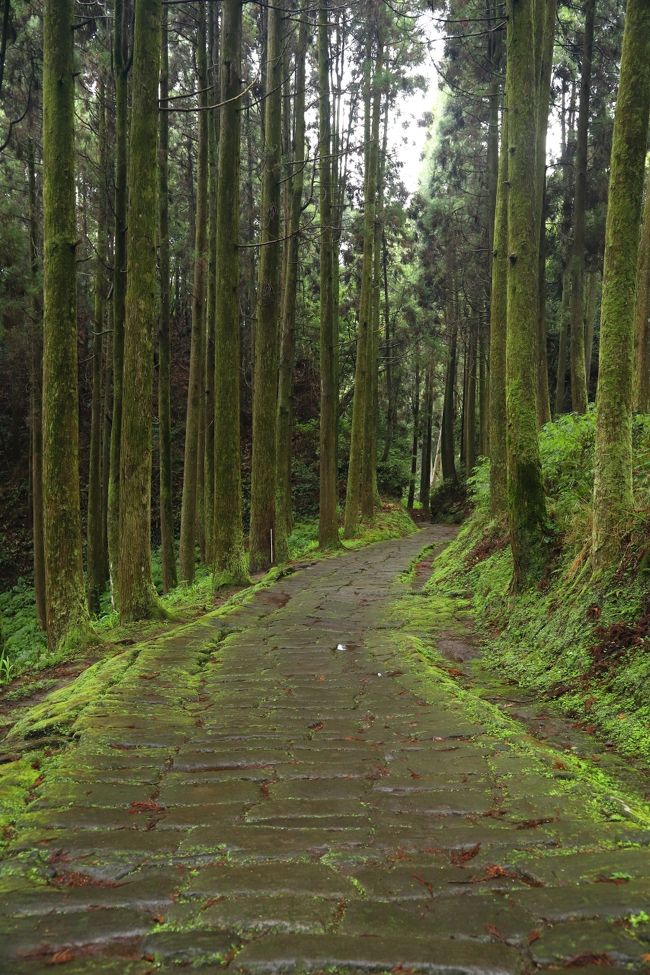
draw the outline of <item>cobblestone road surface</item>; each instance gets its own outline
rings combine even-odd
[[[391,600],[407,589],[398,577],[425,544],[449,538],[449,529],[435,528],[313,565],[283,579],[227,618],[209,618],[144,647],[120,681],[82,713],[75,728],[78,738],[34,793],[0,873],[0,971],[14,975],[55,971],[70,975],[135,975],[191,969],[240,973],[363,972],[507,975],[567,967],[583,972],[650,971],[650,929],[641,912],[650,912],[649,834],[631,821],[597,821],[587,811],[592,792],[528,739],[525,749],[481,722],[449,685],[437,686],[413,653],[400,653],[394,624],[386,614]]]

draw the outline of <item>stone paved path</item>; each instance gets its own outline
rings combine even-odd
[[[0,971],[14,975],[60,970],[67,975],[139,975],[191,966],[201,972],[416,972],[505,975],[569,966],[583,971],[649,971],[650,925],[625,921],[650,907],[648,832],[629,822],[597,821],[585,811],[595,794],[528,739],[521,745],[479,719],[462,695],[434,681],[416,653],[398,650],[399,636],[386,613],[391,598],[406,589],[397,577],[425,544],[449,537],[448,529],[429,528],[405,540],[388,542],[312,566],[286,578],[226,619],[210,618],[143,648],[127,673],[76,722],[79,740],[48,773],[22,818],[0,877]]]

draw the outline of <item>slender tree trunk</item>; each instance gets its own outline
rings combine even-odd
[[[506,407],[505,398],[506,372],[507,292],[508,254],[508,114],[504,109],[502,125],[494,232],[490,313],[490,383],[489,387],[490,411],[490,494],[491,513],[496,517],[506,512],[507,503]]]
[[[489,339],[482,321],[479,328],[479,346],[478,350],[479,366],[478,378],[479,390],[478,394],[479,416],[479,454],[482,458],[489,456],[489,362],[488,357]]]
[[[171,421],[170,386],[171,362],[170,331],[170,258],[169,235],[169,191],[168,180],[169,158],[169,113],[162,110],[159,114],[159,226],[160,310],[158,392],[160,485],[159,493],[161,538],[161,558],[163,591],[167,592],[177,584],[173,523],[172,488]],[[163,6],[162,15],[160,93],[162,107],[166,106],[169,92],[168,20],[167,6]]]
[[[645,0],[628,0],[623,41],[620,78],[613,134],[608,203],[602,299],[594,467],[593,560],[596,570],[615,560],[620,550],[621,540],[633,508],[632,469],[632,388],[634,357],[634,300],[650,96],[650,4]]]
[[[204,343],[207,267],[208,259],[207,242],[208,136],[208,85],[206,39],[206,18],[205,5],[201,2],[198,6],[198,30],[197,45],[198,87],[200,91],[199,131],[195,233],[195,255],[192,306],[192,326],[184,459],[184,471],[179,552],[180,581],[190,583],[194,580],[197,512],[199,465],[203,468],[204,454],[199,448],[204,378]]]
[[[371,303],[377,161],[377,146],[379,131],[379,110],[371,112],[371,102],[377,104],[379,99],[379,88],[376,82],[381,73],[383,50],[382,45],[378,48],[375,71],[375,96],[371,99],[371,64],[369,43],[365,80],[366,146],[366,188],[361,285],[350,452],[345,509],[344,536],[351,539],[357,529],[362,508],[364,489],[364,472],[366,412],[371,409],[370,396],[370,321],[372,310]]]
[[[102,399],[102,451],[101,464],[102,550],[104,561],[103,574],[104,580],[110,580],[110,568],[108,552],[108,496],[110,465],[112,389],[112,337],[113,331],[112,302],[107,302],[107,309],[108,327],[103,346],[103,376]],[[111,266],[113,261],[112,248],[109,244],[109,254],[108,259]]]
[[[546,260],[546,155],[548,120],[551,89],[550,85],[552,73],[557,0],[537,0],[537,25],[542,37],[538,42],[539,50],[538,89],[536,164],[538,223],[539,231],[538,272],[538,311],[536,340],[537,352],[537,422],[540,427],[550,419],[550,408],[546,333],[545,284]]]
[[[216,302],[217,308],[215,344],[215,453],[218,460],[215,470],[215,488],[214,587],[242,584],[247,580],[242,535],[242,504],[240,454],[240,313],[239,290],[240,128],[240,116],[242,17],[242,0],[223,0],[221,59],[221,86],[220,101],[225,103],[220,112],[220,133],[218,153]]]
[[[639,243],[639,252],[636,281],[635,322],[635,358],[633,392],[634,409],[643,413],[650,413],[650,179],[647,183],[642,225]]]
[[[125,622],[161,614],[151,575],[151,515],[153,336],[157,317],[158,287],[156,252],[157,222],[157,159],[158,93],[160,62],[161,0],[136,0],[133,60],[133,87],[130,131],[127,289],[125,306],[124,375],[129,377],[122,390],[122,421],[120,454],[119,597],[120,619]]]
[[[108,502],[108,517],[107,532],[112,594],[115,604],[119,593],[119,582],[117,575],[119,564],[120,484],[123,371],[125,307],[127,275],[127,149],[128,127],[128,31],[130,0],[114,0],[113,63],[115,94],[115,199],[114,203],[115,221],[113,291],[113,394]]]
[[[430,352],[426,371],[423,421],[422,428],[422,444],[419,499],[422,506],[423,513],[428,515],[430,511],[431,470],[433,395],[433,369],[432,356]]]
[[[546,555],[545,536],[546,514],[537,431],[536,403],[530,392],[537,389],[537,334],[539,270],[539,234],[530,230],[539,226],[536,155],[539,127],[537,117],[539,104],[531,48],[535,41],[533,0],[508,0],[508,40],[507,85],[509,159],[508,228],[508,288],[506,362],[506,396],[509,524],[514,567],[514,587],[523,589],[541,575]]]
[[[466,397],[464,415],[465,424],[464,431],[464,458],[465,476],[470,477],[476,463],[476,352],[477,338],[475,325],[470,323],[470,332],[468,338],[468,351]]]
[[[43,348],[43,321],[42,292],[39,279],[39,219],[37,205],[36,176],[34,141],[30,136],[28,144],[28,167],[30,222],[30,251],[32,282],[34,290],[32,311],[30,395],[32,503],[33,560],[35,599],[38,619],[41,629],[46,630],[47,624],[45,573],[43,502],[43,433],[42,410]]]
[[[587,389],[589,390],[591,382],[593,351],[593,343],[598,302],[600,282],[600,275],[598,271],[590,271],[587,276],[585,311],[585,366]]]
[[[412,511],[414,507],[417,464],[419,434],[420,414],[420,350],[419,343],[416,339],[415,356],[415,369],[412,414],[413,418],[413,431],[411,457],[411,467],[407,505],[408,510]]]
[[[321,381],[320,410],[320,475],[319,546],[323,550],[339,546],[337,515],[337,472],[336,451],[337,397],[335,348],[339,338],[334,332],[333,297],[332,154],[330,92],[329,31],[328,27],[329,7],[327,0],[323,0],[319,10],[318,47],[319,109],[320,236],[320,363]]]
[[[277,404],[277,373],[279,353],[280,275],[282,248],[280,243],[281,187],[282,71],[281,12],[274,3],[268,7],[268,28],[266,90],[264,107],[265,155],[262,181],[261,230],[261,248],[258,283],[258,317],[255,341],[253,397],[253,436],[251,482],[250,564],[251,572],[265,571],[275,560],[273,533],[275,528],[275,428]]]
[[[51,649],[79,642],[90,634],[90,625],[85,599],[83,572],[78,462],[78,412],[76,290],[76,245],[74,147],[74,91],[73,0],[47,0],[45,7],[43,41],[44,58],[43,83],[44,257],[43,442],[43,494],[48,643]]]
[[[453,317],[448,315],[448,324],[451,328],[449,340],[449,353],[447,363],[443,408],[442,431],[442,463],[443,479],[455,484],[457,480],[455,460],[454,427],[454,390],[456,378],[457,360],[457,320],[449,321]]]
[[[571,292],[570,315],[571,353],[571,388],[572,408],[574,412],[583,413],[587,408],[587,386],[585,364],[584,329],[584,268],[588,134],[592,57],[594,34],[595,0],[584,0],[585,21],[578,121],[573,239],[570,263]]]
[[[538,325],[537,338],[538,345],[537,392],[537,415],[539,428],[551,420],[547,342],[546,309],[546,284],[545,280],[547,240],[546,226],[547,212],[546,187],[546,175],[544,167],[544,185],[541,204],[542,210],[540,223],[539,260],[539,283]]]
[[[570,285],[569,272],[564,270],[562,286],[562,298],[560,310],[559,336],[555,393],[555,416],[563,413],[565,409],[566,393],[566,378],[568,351],[568,338],[570,314]]]
[[[373,518],[377,496],[376,479],[376,444],[378,369],[377,303],[375,299],[377,282],[376,271],[377,225],[381,206],[379,141],[381,112],[381,73],[383,69],[383,41],[380,35],[377,40],[377,55],[372,104],[371,136],[367,162],[372,169],[366,176],[367,196],[372,198],[372,224],[370,230],[372,236],[369,253],[370,265],[367,298],[368,312],[367,361],[363,440],[363,458],[361,468],[360,511],[362,519],[369,521]]]
[[[396,393],[394,378],[390,309],[388,285],[388,263],[385,227],[383,227],[381,240],[382,250],[382,269],[384,296],[385,356],[386,396],[387,403],[386,432],[382,457],[382,462],[386,462],[389,456],[394,436],[395,429]]]
[[[283,291],[282,328],[278,389],[278,401],[276,429],[276,555],[278,562],[287,561],[289,556],[288,539],[291,527],[291,405],[295,359],[295,332],[300,220],[304,179],[305,139],[305,82],[306,54],[308,39],[308,21],[304,16],[300,23],[295,59],[295,73],[293,151],[290,164],[288,239],[286,246],[286,262],[285,283]]]
[[[216,271],[217,181],[219,126],[219,109],[209,112],[208,167],[209,172],[208,195],[208,257],[206,325],[205,386],[205,436],[204,459],[205,479],[204,490],[205,494],[204,511],[207,561],[212,564],[214,556],[215,431],[214,427],[215,405],[215,342],[216,320]],[[208,34],[210,97],[212,103],[218,101],[219,20],[216,6],[210,5],[208,9]]]
[[[106,582],[104,574],[106,561],[102,547],[104,534],[102,526],[101,448],[102,426],[102,365],[103,335],[105,328],[106,289],[105,282],[107,255],[107,226],[108,216],[106,176],[108,164],[105,94],[105,86],[102,78],[98,88],[99,148],[99,172],[97,226],[97,253],[96,258],[92,353],[93,357],[91,422],[87,522],[87,577],[88,607],[90,615],[97,615],[100,610],[100,601]]]

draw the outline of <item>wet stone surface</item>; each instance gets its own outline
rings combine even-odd
[[[211,617],[147,644],[119,680],[79,716],[73,728],[76,740],[49,769],[20,818],[0,869],[0,972],[15,975],[60,971],[68,975],[146,975],[184,971],[251,973],[438,973],[446,975],[510,975],[557,970],[650,972],[650,836],[638,823],[593,818],[591,785],[557,775],[552,749],[538,749],[524,734],[495,734],[448,684],[436,683],[387,617],[390,602],[408,589],[398,577],[425,546],[449,540],[453,530],[431,526],[412,536],[311,565],[257,595],[227,618]],[[429,562],[415,574],[414,592],[419,592]]]

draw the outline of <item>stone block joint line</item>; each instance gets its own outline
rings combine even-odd
[[[590,819],[581,785],[562,790],[545,762],[490,730],[445,681],[437,684],[400,642],[399,628],[387,611],[406,586],[398,577],[424,547],[451,538],[451,530],[433,526],[408,537],[314,564],[284,579],[230,616],[224,638],[223,621],[212,617],[143,649],[134,664],[82,717],[83,732],[46,777],[16,825],[16,834],[0,867],[0,973],[23,975],[59,970],[68,975],[143,975],[182,971],[251,973],[444,973],[450,975],[511,975],[565,969],[645,972],[650,955],[648,834],[631,824]]]

